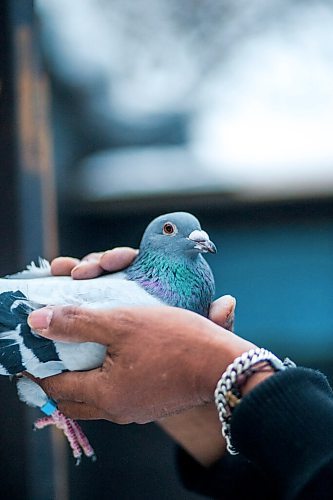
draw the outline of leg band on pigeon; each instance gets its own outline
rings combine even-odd
[[[48,401],[40,408],[42,412],[49,416],[52,415],[55,410],[57,410],[57,405],[52,399],[48,399]]]

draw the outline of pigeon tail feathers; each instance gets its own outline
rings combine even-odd
[[[14,274],[8,275],[4,278],[9,279],[30,279],[47,277],[51,276],[51,266],[48,260],[40,257],[38,259],[38,264],[32,261],[30,264],[28,264],[26,269],[20,272]]]

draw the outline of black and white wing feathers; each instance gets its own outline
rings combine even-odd
[[[47,339],[38,336],[32,332],[27,322],[28,315],[35,309],[43,306],[43,304],[38,304],[28,300],[26,296],[19,290],[0,293],[0,374],[7,375],[14,375],[26,370],[38,376],[45,374],[62,371],[64,366],[60,359],[53,342]]]

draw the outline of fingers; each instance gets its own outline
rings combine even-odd
[[[84,260],[80,262],[79,261],[78,265],[73,268],[71,272],[71,275],[73,279],[81,280],[86,279],[91,279],[100,276],[103,272],[103,270],[99,263],[100,262],[96,260],[86,261]]]
[[[51,262],[51,273],[56,276],[67,275],[71,275],[73,279],[90,279],[100,276],[104,271],[111,272],[119,271],[129,266],[138,254],[138,250],[128,247],[120,247],[104,252],[94,252],[87,255],[81,260],[70,257],[58,257]]]
[[[75,419],[82,419],[86,420],[97,419],[108,419],[108,412],[82,401],[89,399],[89,381],[87,385],[87,377],[88,373],[82,372],[74,372],[61,374],[56,376],[43,379],[35,377],[28,372],[24,371],[23,375],[36,383],[53,399],[57,402],[57,408],[64,414],[70,418]],[[62,399],[74,396],[75,401],[69,401]],[[91,384],[98,382],[98,378],[93,375],[93,379]],[[90,381],[90,372],[88,379]]]
[[[108,413],[100,409],[85,403],[79,403],[71,401],[64,401],[59,403],[58,403],[57,407],[63,414],[72,419],[77,420],[87,420],[108,419]]]
[[[212,303],[210,308],[209,317],[213,322],[224,328],[233,332],[236,303],[236,299],[230,295],[226,295],[221,297]]]
[[[101,267],[99,263],[100,259],[104,252],[94,252],[85,256],[82,260],[78,262],[76,266],[72,269],[71,274],[72,278],[80,280],[85,279],[91,279],[99,276],[103,273],[103,269]]]
[[[61,374],[41,379],[37,379],[36,381],[48,395],[57,402],[68,401],[79,404],[80,403],[84,403],[95,408],[99,397],[98,386],[99,388],[99,380],[101,377],[101,369],[97,369],[86,372],[65,372]]]
[[[58,257],[54,259],[53,259],[51,263],[51,273],[55,276],[65,276],[70,275],[73,268],[75,268],[80,261],[78,259],[70,257]]]
[[[52,260],[51,265],[51,271],[52,275],[57,276],[68,276],[72,275],[73,279],[88,279],[96,277],[103,273],[103,269],[99,265],[99,260],[103,253],[103,252],[98,253],[97,252],[89,254],[80,261],[79,259],[71,257],[58,257]]]
[[[82,258],[82,261],[99,261],[104,252],[91,252]]]
[[[28,324],[32,330],[47,338],[68,342],[96,342],[107,346],[109,342],[109,332],[112,328],[112,317],[114,316],[114,323],[116,327],[116,314],[112,311],[95,311],[73,306],[66,307],[47,307],[35,310],[28,316]]]
[[[138,254],[138,251],[132,248],[126,247],[120,247],[101,253],[92,253],[87,256],[72,269],[71,276],[75,279],[90,279],[101,275],[104,271],[111,272],[119,271],[129,266]]]
[[[104,270],[109,272],[113,272],[121,270],[129,266],[133,261],[138,254],[138,250],[128,247],[119,247],[111,250],[106,251],[101,257],[99,263]]]

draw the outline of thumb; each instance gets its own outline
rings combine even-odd
[[[214,301],[211,305],[209,313],[209,318],[215,323],[224,328],[228,330],[233,331],[235,313],[236,303],[236,299],[230,295],[225,295]]]
[[[96,311],[73,306],[66,306],[64,307],[46,307],[33,311],[28,318],[28,324],[33,331],[44,337],[54,340],[68,342],[95,342],[108,346],[110,339],[110,330],[107,326],[111,325],[110,311]]]

